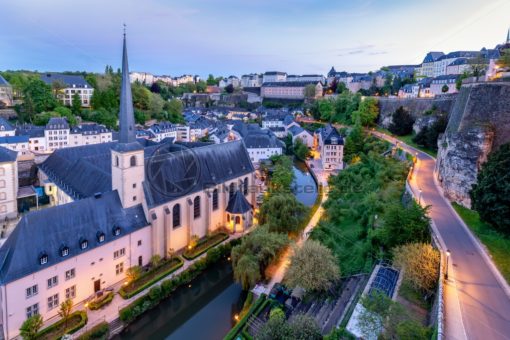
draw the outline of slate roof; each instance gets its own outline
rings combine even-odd
[[[284,125],[288,126],[289,125],[294,122],[294,118],[291,114],[285,116],[283,121]]]
[[[123,143],[111,142],[55,150],[40,166],[41,170],[60,188],[74,199],[82,199],[93,196],[96,192],[103,193],[112,191],[111,166],[111,150],[116,148]],[[212,183],[219,183],[255,171],[242,141],[234,141],[222,144],[200,143],[175,143],[193,149],[193,155],[200,165],[200,172],[197,186],[188,192],[195,192],[201,190]],[[172,158],[165,165],[169,172],[164,175],[174,179],[184,177],[183,172],[186,167],[186,155]],[[146,197],[148,205],[152,207],[172,200],[179,197],[164,194],[149,185],[146,189]],[[178,149],[171,141],[165,140],[160,143],[155,143],[148,141],[144,148],[144,155],[146,164],[157,148],[162,147],[170,151]],[[139,148],[145,146],[139,142],[136,142]],[[147,183],[147,173],[145,179]]]
[[[264,75],[284,75],[288,74],[286,72],[274,71],[267,71],[269,72],[265,72]]]
[[[65,84],[69,87],[73,87],[73,84],[77,88],[92,88],[92,86],[85,80],[83,76],[79,75],[70,75],[55,73],[47,73],[40,75],[41,80],[50,85],[56,81],[60,81]]]
[[[84,124],[73,127],[69,133],[73,134],[96,135],[102,133],[110,132],[110,130],[103,125],[97,124],[93,123],[95,124]]]
[[[423,63],[429,63],[433,62],[437,60],[445,54],[442,52],[428,52],[423,61]]]
[[[298,135],[306,130],[304,129],[300,126],[293,125],[287,130],[294,136]]]
[[[33,124],[24,124],[16,127],[16,135],[26,135],[30,137],[28,138],[37,138],[44,137],[44,131],[45,131],[44,127],[32,125]]]
[[[28,143],[29,141],[29,136],[22,136],[16,135],[18,136],[8,136],[0,137],[0,144],[9,144],[24,143]]]
[[[247,212],[251,210],[253,208],[252,207],[247,200],[240,190],[236,190],[232,196],[230,197],[226,210],[228,213],[235,214],[242,214]]]
[[[280,82],[266,82],[261,85],[264,87],[304,87],[308,85],[318,85],[316,84],[320,82],[318,81],[284,81]]]
[[[337,130],[330,124],[328,124],[324,127],[319,129],[319,133],[321,134],[321,138],[324,144],[330,144],[343,145],[344,143],[343,137],[339,134]],[[337,139],[337,143],[332,143],[332,141],[335,137]]]
[[[453,58],[475,58],[481,56],[482,53],[479,51],[454,51],[440,57],[436,60],[452,59]]]
[[[69,129],[69,125],[66,118],[64,117],[53,117],[51,118],[50,118],[46,126],[46,129],[52,129],[50,130],[61,129]]]
[[[0,146],[0,163],[8,162],[12,162],[16,161],[17,156],[17,152]]]
[[[116,190],[105,194],[98,198],[93,197],[29,213],[22,218],[12,233],[0,249],[0,281],[4,284],[14,281],[36,271],[53,266],[59,263],[140,229],[148,225],[141,204],[131,208],[123,209]],[[64,246],[69,248],[69,256],[62,257],[60,251]],[[48,263],[40,265],[40,256],[44,254],[48,255]],[[99,233],[104,233],[105,239],[102,243],[97,242]],[[114,236],[113,227],[120,227],[120,236]],[[88,244],[87,249],[81,249],[80,244],[85,239]],[[69,269],[75,266],[70,264]]]
[[[10,85],[1,74],[0,76],[0,86],[10,86]]]
[[[16,129],[7,121],[7,120],[2,117],[0,117],[0,130],[3,131],[12,131]]]

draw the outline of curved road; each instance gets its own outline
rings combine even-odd
[[[435,181],[435,159],[426,154],[399,142],[399,145],[417,155],[418,160],[413,177],[410,183],[415,194],[421,189],[421,204],[431,205],[430,215],[446,248],[451,252],[448,271],[449,276],[445,284],[445,339],[479,339],[483,340],[510,339],[510,299],[497,277],[498,273],[494,273],[493,264],[484,257],[480,248],[475,243],[473,239],[442,194]],[[396,140],[384,134],[372,132],[376,136],[387,140],[395,144]]]

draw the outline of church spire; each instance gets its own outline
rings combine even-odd
[[[509,28],[507,33],[506,44],[510,44],[510,28]]]
[[[122,77],[120,99],[119,128],[119,143],[131,143],[136,141],[135,133],[133,105],[131,87],[129,75],[128,61],[126,41],[126,26],[124,23],[123,46],[122,69]]]

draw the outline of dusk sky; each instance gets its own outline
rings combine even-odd
[[[153,0],[136,1],[128,0],[79,1],[61,0],[3,0],[1,7],[2,29],[0,33],[0,70],[21,69],[44,71],[84,70],[89,71],[103,71],[106,63],[118,68],[121,62],[122,24],[127,23],[128,45],[131,70],[173,75],[190,74],[241,75],[245,73],[279,70],[294,74],[317,73],[325,74],[333,64],[338,71],[365,72],[390,64],[419,64],[427,51],[478,50],[483,47],[492,48],[503,41],[510,23],[510,0],[431,0],[425,1],[403,0],[343,0],[339,1],[285,0],[242,1],[238,0],[197,0],[175,1]]]

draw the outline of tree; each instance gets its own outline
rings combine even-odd
[[[264,201],[260,208],[259,215],[259,223],[267,225],[271,232],[290,233],[297,232],[301,226],[308,210],[307,207],[297,200],[294,194],[281,192],[272,194]]]
[[[271,189],[274,191],[283,191],[287,192],[290,191],[291,185],[294,179],[294,174],[292,170],[292,162],[290,157],[282,155],[283,156],[273,156],[271,159],[274,164],[273,171],[271,177]]]
[[[296,340],[321,340],[323,339],[320,328],[314,318],[308,315],[303,314],[299,314],[290,321],[291,332],[293,336],[292,338]]]
[[[366,136],[361,124],[357,123],[352,129],[347,137],[345,141],[344,152],[344,158],[346,162],[350,162],[354,157],[363,151],[365,142]]]
[[[150,263],[153,268],[158,266],[161,262],[161,256],[157,254],[154,254],[150,259]]]
[[[399,136],[407,135],[412,133],[415,120],[409,113],[409,112],[401,106],[392,114],[392,121],[389,127],[389,131]]]
[[[68,322],[70,314],[72,309],[73,303],[71,299],[68,299],[66,300],[60,304],[60,310],[59,308],[58,314],[64,321],[64,328],[67,329]]]
[[[507,50],[503,50],[501,55],[497,62],[497,66],[501,68],[510,68],[510,49],[505,49]]]
[[[183,123],[184,119],[182,115],[183,107],[182,103],[180,100],[176,99],[171,99],[170,101],[165,104],[164,109],[168,112],[168,116],[167,118],[170,122],[175,123]]]
[[[339,278],[339,268],[336,259],[330,250],[319,242],[314,240],[308,240],[300,247],[295,247],[288,270],[285,277],[285,282],[291,287],[301,287],[308,291],[324,291],[330,288],[333,282]]]
[[[306,159],[309,154],[309,150],[308,148],[303,142],[300,138],[297,138],[295,142],[293,147],[293,151],[297,158],[298,158],[303,161]]]
[[[229,85],[225,86],[225,92],[230,94],[234,92],[234,88],[233,84],[227,84]]]
[[[404,279],[417,289],[423,292],[430,294],[434,292],[438,281],[439,275],[440,255],[438,251],[433,248],[431,244],[423,243],[411,243],[399,246],[393,249],[394,264],[398,269],[403,269]]]
[[[308,84],[310,85],[306,85],[304,91],[304,95],[306,99],[314,99],[316,96],[316,86],[312,84]]]
[[[256,284],[264,275],[265,268],[269,265],[288,244],[288,239],[286,235],[282,234],[269,232],[267,226],[261,226],[244,237],[239,245],[233,247],[231,254],[232,264],[235,278],[237,282],[241,283],[244,288],[250,287]]]
[[[336,93],[341,94],[347,92],[348,92],[348,90],[344,82],[339,82],[336,87]]]
[[[360,104],[358,110],[352,113],[352,118],[354,122],[359,122],[363,126],[373,126],[379,114],[379,110],[377,100],[373,98],[365,98]]]
[[[430,242],[430,233],[429,231],[430,219],[427,215],[428,207],[424,208],[413,201],[406,207],[399,203],[391,204],[386,210],[384,217],[383,228],[377,230],[381,237],[382,244],[389,248],[406,243],[417,242]]]
[[[322,99],[324,100],[320,100],[318,106],[318,110],[320,114],[320,119],[326,121],[331,121],[334,111],[333,102],[329,99]]]
[[[134,83],[133,83],[131,87],[132,87],[132,91],[133,103],[134,108],[139,110],[146,111],[149,109],[150,100],[151,92],[144,86],[140,84]]]
[[[81,99],[79,94],[75,93],[72,98],[72,101],[71,110],[74,115],[79,115],[80,111],[81,113],[81,108],[82,104]]]
[[[449,90],[448,84],[447,86],[445,83],[441,89],[442,93],[447,93]]]
[[[36,314],[26,319],[23,323],[20,329],[20,334],[24,340],[32,340],[37,338],[37,334],[41,328],[43,324],[43,320],[41,316],[42,315]]]
[[[211,74],[209,74],[207,79],[206,82],[207,85],[212,86],[218,85],[218,82],[216,78]]]
[[[433,123],[431,127],[424,126],[416,136],[414,136],[412,140],[419,145],[434,150],[438,149],[437,143],[439,135],[445,131],[447,126],[448,122],[445,115],[442,115],[438,117],[437,121]]]
[[[135,266],[128,268],[126,271],[126,277],[129,283],[131,283],[135,281],[139,278],[141,274],[141,270],[140,266]]]
[[[51,87],[53,91],[54,97],[58,99],[59,95],[63,94],[63,91],[66,87],[65,82],[64,84],[60,79],[56,80],[51,83]]]
[[[50,111],[57,106],[57,102],[52,93],[51,87],[39,79],[31,79],[23,90],[23,93],[25,101],[25,110],[31,115],[45,111]]]
[[[480,218],[491,225],[496,229],[510,235],[510,142],[503,145],[496,151],[489,155],[487,162],[483,165],[477,177],[477,182],[473,187],[470,193],[472,201],[472,207],[480,214]]]
[[[480,76],[484,75],[486,70],[488,66],[487,60],[481,56],[469,60],[471,74],[475,77],[477,82],[479,80]]]
[[[293,338],[292,330],[288,323],[287,323],[285,319],[285,315],[280,313],[273,313],[274,308],[271,312],[269,320],[264,324],[262,326],[255,337],[256,340],[274,340],[278,339],[285,340],[289,340]]]

